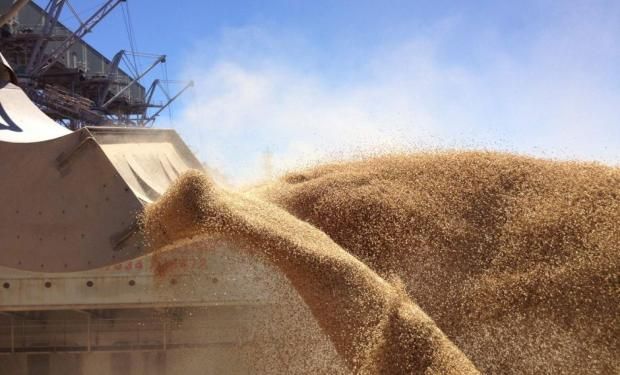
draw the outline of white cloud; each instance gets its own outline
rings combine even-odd
[[[594,159],[612,163],[620,162],[620,90],[617,73],[613,75],[620,47],[612,41],[619,30],[617,24],[598,14],[591,17],[603,17],[602,24],[593,26],[591,19],[585,20],[569,15],[533,37],[518,54],[496,45],[480,48],[479,54],[485,62],[474,66],[441,57],[445,36],[450,34],[451,22],[443,23],[441,32],[432,37],[421,37],[386,46],[362,63],[353,78],[341,81],[322,75],[319,69],[309,69],[297,52],[293,58],[283,58],[287,37],[279,38],[255,27],[230,31],[222,38],[216,57],[207,62],[197,53],[188,72],[196,82],[195,94],[177,121],[177,128],[204,160],[225,173],[236,183],[259,179],[263,173],[261,156],[270,149],[276,171],[339,156],[379,149],[422,147],[464,147],[504,149],[552,157]],[[279,50],[277,59],[269,54]],[[266,53],[260,52],[263,46],[269,46]]]

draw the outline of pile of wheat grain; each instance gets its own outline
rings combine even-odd
[[[353,162],[326,165],[299,173],[292,173],[260,192],[262,196],[325,232],[338,244],[383,276],[397,275],[404,281],[406,291],[484,373],[618,373],[620,369],[620,190],[620,169],[591,163],[559,162],[491,152],[445,152],[386,156]]]
[[[170,244],[191,241],[208,241],[215,235],[226,237],[238,247],[252,253],[256,253],[270,262],[285,275],[307,305],[319,325],[349,368],[356,373],[412,373],[473,374],[478,372],[471,363],[420,308],[412,302],[397,282],[387,282],[368,267],[335,243],[325,234],[311,225],[296,218],[275,205],[248,195],[224,191],[215,187],[208,177],[197,172],[191,172],[182,176],[156,204],[147,207],[142,221],[145,234],[153,248],[160,248]]]
[[[214,186],[207,177],[193,172],[181,178],[159,202],[145,210],[144,229],[154,249],[189,237],[199,241],[203,234],[220,234],[235,240],[239,247],[262,254],[290,280],[349,367],[356,372],[404,373],[434,371],[441,373],[476,372],[468,358],[484,373],[616,373],[620,370],[618,308],[620,304],[619,274],[620,226],[620,169],[587,163],[547,161],[505,154],[477,152],[447,152],[385,156],[345,163],[336,163],[285,176],[281,181],[243,193],[224,191]]]

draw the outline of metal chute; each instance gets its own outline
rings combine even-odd
[[[190,169],[201,169],[202,165],[173,130],[132,128],[90,127],[71,132],[45,116],[15,84],[6,82],[0,85],[0,216],[0,266],[36,271],[53,272],[73,271],[97,268],[136,257],[143,253],[143,244],[137,229],[136,219],[145,204],[157,199],[179,175]]]

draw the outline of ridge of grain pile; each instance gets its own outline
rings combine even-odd
[[[275,265],[291,282],[350,369],[355,373],[366,374],[382,373],[397,374],[425,373],[432,374],[474,374],[479,373],[466,356],[446,337],[429,316],[416,305],[397,282],[389,283],[363,263],[340,247],[325,234],[311,225],[298,219],[279,207],[250,195],[225,191],[216,187],[206,175],[194,171],[182,175],[156,203],[147,207],[142,220],[143,229],[151,247],[155,249],[204,234],[223,235],[247,251],[259,253]]]

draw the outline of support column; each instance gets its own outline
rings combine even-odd
[[[88,314],[87,317],[87,351],[90,352],[91,352],[91,314]]]
[[[163,322],[163,349],[164,351],[167,350],[167,320],[164,319]]]
[[[11,345],[11,353],[14,353],[15,351],[15,334],[14,317],[11,317],[10,333]]]

